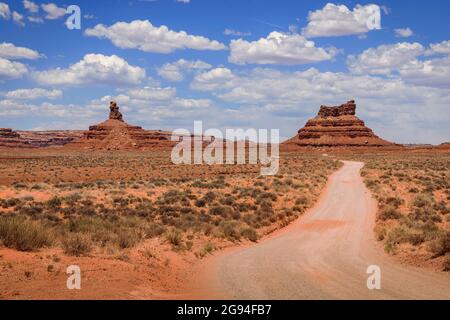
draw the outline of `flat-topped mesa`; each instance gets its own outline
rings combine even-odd
[[[307,121],[303,128],[299,130],[297,135],[284,143],[287,146],[312,146],[316,147],[327,146],[389,146],[393,144],[376,136],[370,128],[366,127],[364,121],[360,120],[356,115],[356,104],[354,100],[351,100],[346,103],[339,106],[330,107],[328,106],[321,106],[317,116]]]
[[[0,128],[0,138],[12,138],[12,139],[16,138],[20,138],[20,135],[16,132],[9,128]]]
[[[9,128],[0,128],[0,147],[17,148],[30,147],[30,146],[27,141],[21,138],[20,134],[13,130]]]

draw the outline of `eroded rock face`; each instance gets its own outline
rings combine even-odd
[[[324,146],[388,146],[393,144],[376,136],[371,129],[365,126],[365,123],[356,116],[356,102],[352,100],[344,104],[339,106],[330,107],[326,106],[321,106],[319,111],[316,117],[309,120],[303,128],[299,130],[297,135],[284,143],[302,146],[313,146],[317,147]]]

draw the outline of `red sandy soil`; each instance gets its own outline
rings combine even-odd
[[[4,248],[0,249],[0,298],[5,299],[161,299],[196,298],[206,299],[219,298],[272,299],[350,298],[387,299],[405,298],[410,299],[450,298],[450,275],[406,266],[396,258],[387,257],[375,240],[373,231],[376,209],[375,202],[365,187],[359,174],[362,163],[347,162],[344,168],[332,176],[327,188],[314,208],[293,224],[266,237],[257,244],[245,244],[224,250],[204,259],[198,259],[190,252],[173,252],[169,244],[160,244],[157,239],[149,240],[130,250],[111,255],[88,257],[68,257],[59,249],[44,250],[32,253],[19,252]],[[382,291],[369,291],[366,287],[366,267],[377,263],[382,269]],[[82,290],[67,290],[66,285],[68,265],[80,265],[82,274]]]

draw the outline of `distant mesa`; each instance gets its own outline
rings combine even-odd
[[[67,145],[66,148],[78,148],[89,149],[112,150],[149,149],[165,149],[173,147],[175,143],[170,140],[171,132],[166,132],[158,130],[145,130],[139,126],[134,126],[129,124],[124,121],[122,113],[119,111],[119,107],[115,101],[110,101],[110,108],[109,119],[98,124],[90,126],[88,131],[85,131],[82,138]]]
[[[14,131],[9,128],[0,128],[0,147],[15,148],[28,148],[51,147],[55,147],[62,146],[77,139],[81,138],[82,134],[82,131],[70,130],[61,130],[39,131]]]
[[[450,149],[450,142],[445,142],[437,146],[439,149]]]
[[[319,147],[357,147],[361,146],[368,147],[396,146],[392,143],[384,140],[375,135],[371,129],[365,126],[365,123],[356,116],[356,102],[352,100],[339,106],[321,106],[319,111],[316,117],[309,120],[303,128],[299,130],[296,136],[283,143],[283,147],[293,147],[297,146],[302,147],[306,146]]]
[[[0,147],[24,147],[28,146],[25,141],[22,140],[17,132],[9,128],[0,128]]]

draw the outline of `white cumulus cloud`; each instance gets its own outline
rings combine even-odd
[[[42,98],[53,99],[59,98],[63,95],[61,90],[48,90],[40,88],[33,88],[31,89],[19,89],[11,91],[6,92],[4,95],[7,99],[16,100],[33,100]]]
[[[403,42],[392,45],[382,45],[376,48],[369,48],[362,53],[356,56],[352,55],[349,56],[347,62],[349,68],[353,73],[362,74],[388,74],[421,55],[426,51],[420,43],[411,43]]]
[[[314,42],[307,39],[301,35],[297,34],[287,34],[274,31],[264,38],[251,42],[241,39],[231,41],[230,46],[230,51],[229,62],[237,64],[245,64],[249,63],[258,64],[269,64],[292,65],[314,63],[332,59],[338,51],[334,48],[327,49],[316,47]]]
[[[145,78],[146,74],[145,69],[135,66],[130,65],[127,61],[122,58],[115,55],[107,56],[100,54],[86,54],[82,60],[65,69],[58,68],[45,71],[38,71],[33,74],[34,77],[39,83],[47,85],[62,85],[97,84],[138,84]]]
[[[210,69],[212,66],[209,64],[200,60],[193,61],[181,59],[173,63],[167,63],[161,66],[157,71],[160,76],[165,79],[171,81],[178,82],[184,80],[184,74],[191,71],[195,70],[199,70]]]
[[[427,55],[444,54],[450,54],[450,40],[446,40],[439,43],[436,43],[430,44],[430,48],[431,49],[427,50]]]
[[[24,20],[24,16],[21,14],[15,11],[14,11],[12,15],[12,18],[14,22],[20,26],[24,26],[25,24],[23,20]]]
[[[200,74],[196,75],[191,85],[193,89],[204,91],[209,91],[221,88],[225,88],[231,85],[232,81],[235,77],[231,70],[227,68],[221,67],[220,68],[216,68]]]
[[[176,96],[176,89],[174,88],[166,87],[168,88],[152,87],[143,87],[145,88],[133,89],[129,90],[128,93],[129,96],[134,99],[145,100],[167,100]]]
[[[115,45],[120,48],[132,49],[138,49],[145,52],[170,53],[176,50],[184,49],[205,50],[222,50],[226,48],[225,45],[215,40],[211,40],[202,36],[190,35],[183,31],[176,31],[170,30],[167,26],[163,25],[158,27],[152,25],[151,21],[145,20],[135,20],[129,23],[125,22],[118,22],[108,27],[100,23],[93,28],[85,30],[85,35],[101,38],[107,38]]]
[[[450,89],[450,57],[446,57],[442,58],[434,59],[424,61],[414,60],[407,64],[401,67],[399,71],[401,76],[404,81],[418,85]]]
[[[8,59],[27,59],[34,60],[42,57],[42,55],[38,52],[34,50],[24,47],[18,47],[11,43],[3,42],[4,43],[0,43],[0,57]]]
[[[9,20],[11,15],[11,12],[8,4],[1,2],[0,3],[0,18],[2,18],[6,20]]]
[[[33,1],[27,0],[23,0],[23,4],[25,9],[29,11],[31,13],[37,13],[39,10],[39,6],[35,3]]]
[[[414,35],[413,31],[409,28],[399,28],[394,30],[396,37],[401,37],[405,38],[410,37]]]
[[[0,57],[0,80],[7,80],[20,78],[27,73],[28,73],[28,69],[27,68],[24,64],[16,62],[11,61]]]
[[[56,4],[52,3],[46,3],[48,4],[43,4],[42,3],[41,8],[48,14],[44,17],[49,20],[53,20],[58,19],[62,17],[66,14],[66,9],[64,8],[58,7]]]
[[[374,4],[362,5],[356,5],[354,9],[350,10],[346,5],[336,5],[332,3],[327,3],[324,8],[310,12],[308,16],[308,24],[303,30],[303,34],[307,37],[329,37],[351,35],[363,34],[373,30],[381,29],[381,14],[380,7]]]

